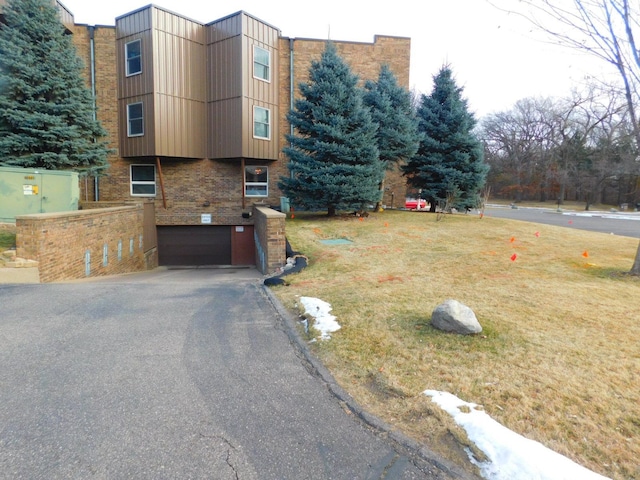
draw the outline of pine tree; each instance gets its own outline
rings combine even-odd
[[[412,106],[409,92],[397,84],[397,79],[388,65],[382,65],[377,82],[369,80],[365,84],[364,102],[371,110],[373,120],[378,126],[377,141],[380,157],[387,171],[391,171],[410,158],[416,153],[419,145],[420,137],[418,130],[418,123]],[[384,187],[384,176],[379,188],[382,193]],[[381,202],[377,202],[376,210],[381,209]]]
[[[311,63],[309,83],[299,84],[301,95],[288,115],[288,120],[295,129],[295,134],[287,137],[290,145],[282,150],[289,159],[288,168],[291,176],[280,178],[279,187],[296,207],[314,210],[326,209],[329,216],[335,215],[338,210],[361,210],[368,204],[377,202],[380,194],[378,186],[384,172],[376,144],[376,126],[371,117],[369,110],[363,103],[363,92],[357,85],[358,79],[338,54],[335,46],[329,41],[320,59]]]
[[[96,141],[107,134],[99,122],[94,119],[93,100],[82,76],[83,66],[77,55],[70,36],[66,34],[55,7],[47,0],[8,0],[4,10],[6,24],[0,24],[0,165],[50,169],[73,170],[83,173],[94,173],[106,167],[108,151],[105,142]]]
[[[419,128],[423,135],[418,151],[403,168],[408,180],[409,185],[422,190],[422,197],[427,199],[431,205],[431,211],[435,211],[437,205],[444,206],[448,200],[453,200],[450,206],[462,209],[469,209],[478,206],[480,192],[484,185],[488,168],[483,162],[483,146],[473,133],[476,121],[472,113],[468,110],[467,100],[462,97],[462,89],[456,85],[451,68],[445,65],[434,78],[434,88],[430,95],[422,95],[418,110]]]

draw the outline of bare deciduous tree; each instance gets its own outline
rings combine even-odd
[[[628,0],[520,0],[515,10],[512,2],[504,0],[486,0],[491,4],[504,11],[522,16],[560,45],[586,52],[599,58],[613,66],[617,72],[622,84],[637,146],[640,150],[640,128],[637,108],[640,90],[640,53],[636,45],[636,39],[640,34],[640,7],[636,1]],[[640,275],[640,245],[630,274]],[[500,6],[501,2],[510,6]]]

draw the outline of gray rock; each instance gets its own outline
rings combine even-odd
[[[482,327],[479,323],[474,313],[470,308],[455,300],[449,299],[435,308],[432,314],[431,323],[433,327],[444,331],[462,334],[474,334],[482,331]]]

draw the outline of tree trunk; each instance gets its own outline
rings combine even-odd
[[[328,208],[328,215],[329,217],[333,217],[336,216],[336,210],[335,206],[330,205]]]
[[[638,248],[637,252],[633,266],[630,272],[628,272],[632,275],[636,276],[640,276],[640,242]]]
[[[384,195],[384,176],[379,185],[380,194],[380,198],[377,202],[374,209],[374,212],[381,212],[382,210],[382,203]]]

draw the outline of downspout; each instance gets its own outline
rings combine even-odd
[[[90,68],[91,82],[92,104],[92,116],[94,121],[97,121],[96,80],[95,55],[95,44],[94,40],[95,26],[89,26],[90,50]],[[99,202],[99,188],[98,175],[94,174],[94,200]]]
[[[289,41],[290,59],[290,111],[293,111],[294,107],[294,95],[295,91],[294,70],[294,39],[290,37]],[[289,121],[290,130],[290,134],[293,138],[294,133],[294,129],[293,125]],[[290,177],[293,178],[294,176],[292,171],[290,169]],[[292,146],[292,142],[290,142],[290,146]]]
[[[295,91],[294,84],[294,39],[290,37],[289,41],[290,57],[290,111],[292,111],[294,107],[294,95]],[[294,131],[293,127],[290,122],[290,135],[293,135]]]

